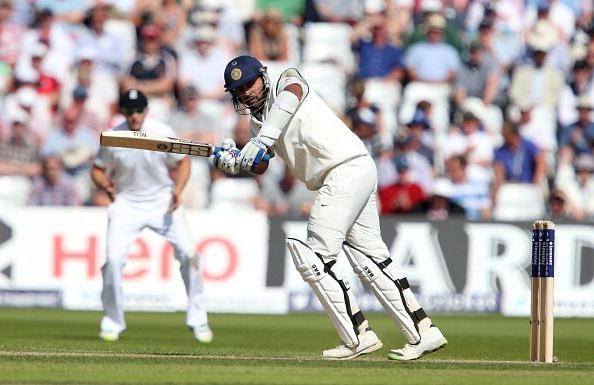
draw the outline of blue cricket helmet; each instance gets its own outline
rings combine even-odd
[[[242,55],[231,60],[227,65],[224,72],[225,88],[226,91],[232,91],[256,78],[265,74],[266,69],[261,62],[252,56]]]

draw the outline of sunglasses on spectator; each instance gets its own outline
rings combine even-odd
[[[145,109],[144,107],[130,107],[128,108],[123,108],[122,110],[123,114],[128,116],[132,115],[136,113],[142,113],[146,110]]]

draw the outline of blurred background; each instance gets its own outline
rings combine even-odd
[[[557,315],[594,316],[594,302],[587,296],[594,284],[594,7],[590,0],[180,0],[93,1],[89,0],[0,0],[0,306],[55,306],[73,309],[99,309],[100,267],[103,260],[107,197],[93,187],[88,173],[99,144],[99,133],[123,121],[116,108],[119,92],[133,86],[148,94],[150,115],[171,125],[180,137],[217,144],[232,136],[240,148],[249,139],[248,120],[236,114],[223,86],[223,70],[230,58],[249,53],[264,62],[273,81],[287,67],[296,67],[315,90],[364,142],[378,165],[378,191],[384,237],[399,264],[419,292],[425,308],[435,311],[500,312],[511,315],[528,314],[531,221],[547,217],[558,224],[556,273]],[[316,310],[317,302],[295,272],[283,246],[285,236],[303,237],[313,195],[275,157],[266,175],[224,176],[204,158],[193,158],[191,179],[182,198],[200,251],[204,254],[208,304],[212,311],[278,312]],[[126,274],[128,309],[168,310],[184,308],[184,295],[168,245],[148,231],[134,244]],[[357,287],[364,308],[380,309],[363,288]]]

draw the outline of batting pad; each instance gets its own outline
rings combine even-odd
[[[361,252],[353,248],[346,244],[343,244],[343,250],[347,256],[354,270],[362,281],[368,285],[371,289],[384,308],[396,322],[409,343],[414,344],[420,342],[420,335],[412,318],[405,298],[404,291],[396,282],[398,282],[398,275],[393,264],[381,268],[370,258]]]
[[[330,274],[325,271],[325,266],[322,260],[306,245],[300,241],[295,239],[288,239],[286,243],[295,265],[305,282],[308,283],[316,295],[328,315],[340,338],[347,346],[352,348],[358,346],[359,342],[351,316],[360,310],[353,311],[350,306],[350,302],[348,294],[349,289],[347,285],[334,271]]]

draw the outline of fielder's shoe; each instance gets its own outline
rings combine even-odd
[[[448,342],[438,328],[432,325],[427,331],[421,334],[421,340],[417,345],[412,345],[408,343],[401,349],[393,349],[389,351],[388,358],[394,360],[399,360],[403,361],[414,360],[426,354],[437,350],[447,345]]]
[[[196,339],[197,340],[202,343],[211,343],[214,337],[213,333],[209,327],[208,324],[205,324],[193,329],[194,335]]]
[[[370,353],[382,348],[384,346],[373,330],[368,329],[359,335],[359,345],[354,348],[349,348],[343,342],[334,348],[323,351],[322,356],[323,359],[334,360],[346,360],[355,358],[360,355]]]
[[[101,331],[99,334],[99,338],[105,341],[112,342],[117,341],[119,338],[119,332],[109,331]]]

